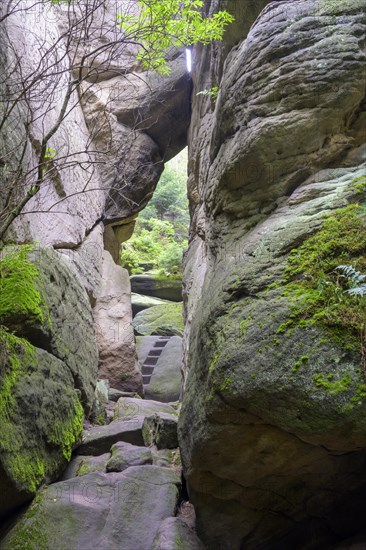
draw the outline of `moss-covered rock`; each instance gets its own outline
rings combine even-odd
[[[343,495],[345,511],[352,516],[357,508],[357,501],[352,498],[366,483],[366,477],[359,466],[366,459],[366,383],[363,357],[365,346],[365,316],[364,299],[347,294],[348,284],[338,265],[351,265],[365,274],[366,211],[363,192],[355,183],[365,172],[365,166],[328,174],[322,181],[310,182],[296,190],[288,201],[256,228],[243,236],[240,242],[241,255],[218,260],[206,278],[199,310],[192,320],[189,344],[189,372],[180,420],[180,444],[193,502],[197,505],[199,525],[212,546],[223,539],[228,546],[238,549],[247,536],[254,547],[261,540],[274,541],[291,529],[292,519],[305,531],[319,510],[325,510],[327,521],[322,523],[320,538],[339,521],[340,513],[332,490]],[[274,508],[282,518],[272,516]],[[263,526],[256,531],[259,520]]]
[[[43,350],[38,349],[13,336],[8,337],[13,347],[0,383],[1,398],[0,415],[1,430],[0,443],[0,515],[6,514],[34,495],[37,489],[44,481],[55,479],[70,458],[72,450],[81,439],[84,412],[74,387],[72,376],[66,364]]]
[[[182,303],[177,303],[171,302],[166,304],[152,307],[138,313],[133,320],[133,325],[137,334],[143,336],[151,335],[174,336],[182,336],[184,329]]]
[[[151,465],[144,465],[130,468],[120,473],[92,473],[52,485],[46,488],[0,543],[1,550],[47,550],[51,548],[71,548],[77,550],[100,548],[132,550],[150,550],[160,524],[165,519],[174,515],[177,504],[180,479],[172,470]]]
[[[40,485],[55,478],[70,459],[72,450],[81,438],[84,415],[84,409],[89,410],[93,401],[97,364],[97,355],[90,308],[85,291],[74,277],[75,273],[65,260],[53,250],[32,246],[4,248],[0,261],[0,350],[0,517],[5,515],[33,496]]]

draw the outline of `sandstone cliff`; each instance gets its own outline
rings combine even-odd
[[[322,1],[274,2],[265,7],[248,33],[249,11],[241,4],[242,35],[228,33],[227,41],[203,54],[196,48],[192,122],[189,139],[190,155],[189,187],[192,218],[191,242],[185,268],[186,334],[186,385],[180,424],[180,442],[190,493],[198,515],[199,533],[210,548],[228,549],[294,547],[316,548],[348,534],[361,525],[358,496],[366,481],[363,469],[366,451],[364,347],[362,306],[355,301],[345,306],[341,281],[335,273],[340,264],[352,265],[364,273],[365,211],[365,46],[366,2]],[[219,85],[218,98],[195,94]]]

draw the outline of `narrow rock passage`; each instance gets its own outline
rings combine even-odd
[[[108,550],[199,550],[204,548],[186,518],[186,514],[181,514],[179,508],[181,485],[181,468],[177,437],[178,403],[171,404],[136,398],[122,397],[115,403],[114,418],[110,424],[101,426],[93,425],[84,431],[82,441],[61,480],[43,489],[22,517],[0,543],[0,550],[32,548],[62,550],[69,548],[75,550],[87,550],[97,548]],[[155,350],[160,353],[169,339],[158,339]]]

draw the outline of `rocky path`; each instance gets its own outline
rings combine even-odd
[[[110,550],[200,550],[204,548],[186,518],[187,514],[181,514],[181,470],[177,436],[178,403],[168,404],[154,401],[123,397],[115,405],[114,418],[110,424],[102,426],[90,426],[84,432],[82,441],[61,480],[43,489],[22,517],[10,531],[0,545],[1,550],[27,549],[32,550],[62,550],[66,549],[81,550],[101,549]],[[188,518],[192,518],[193,511],[189,509]]]

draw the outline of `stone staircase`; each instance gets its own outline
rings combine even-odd
[[[169,341],[171,337],[161,336],[154,341],[153,345],[149,351],[142,365],[141,369],[143,381],[144,389],[149,385],[155,367],[161,355],[163,350]]]

